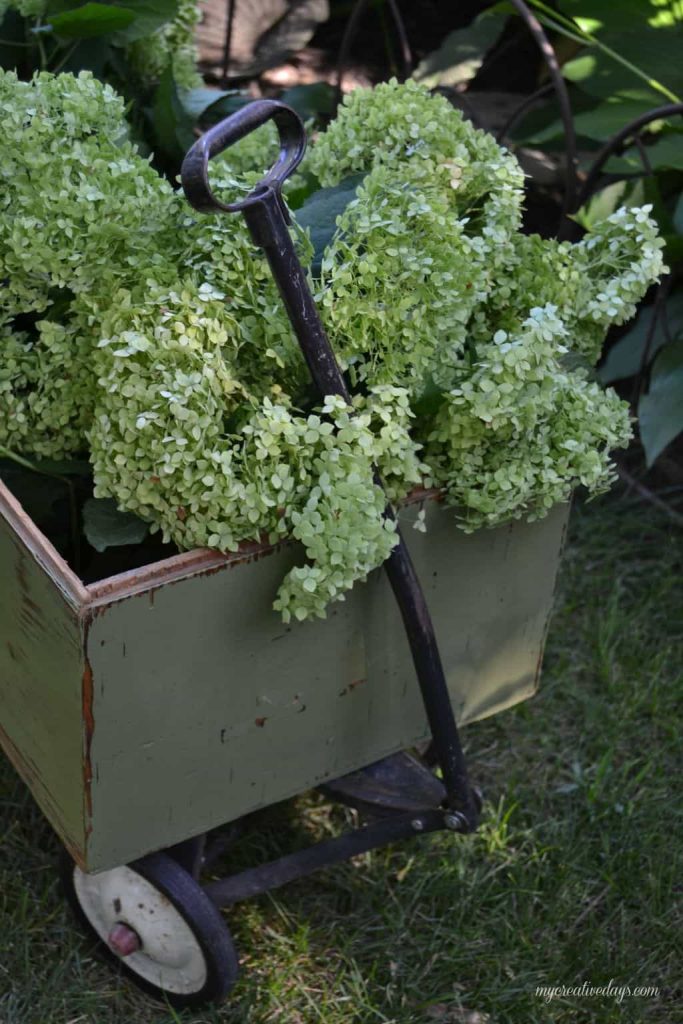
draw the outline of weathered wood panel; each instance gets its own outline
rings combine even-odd
[[[271,606],[278,584],[298,553],[287,546],[256,559],[217,560],[166,586],[150,577],[117,599],[116,586],[100,585],[86,625],[85,643],[93,680],[92,789],[92,831],[88,839],[87,864],[94,870],[121,863],[298,792],[425,738],[426,724],[400,619],[383,572],[376,572],[344,602],[332,607],[327,620],[284,627]],[[407,539],[428,595],[459,720],[467,721],[495,712],[531,694],[535,686],[567,510],[561,507],[539,524],[519,524],[467,536],[455,528],[451,513],[429,502],[427,536],[407,528]],[[401,518],[408,521],[417,509],[407,508]]]
[[[85,843],[84,818],[82,681],[84,673],[77,606],[88,594],[0,483],[0,738],[6,753],[32,791],[40,806],[67,846],[75,852],[82,851]]]
[[[427,727],[400,618],[384,574],[380,570],[331,611],[327,620],[284,627],[270,605],[283,575],[299,555],[295,547],[245,550],[238,557],[192,552],[85,588],[0,483],[0,717],[3,745],[57,831],[78,859],[92,870],[113,866],[298,792],[427,737]],[[429,599],[455,706],[461,722],[492,714],[534,692],[567,510],[559,507],[541,524],[520,524],[466,536],[456,529],[451,513],[432,501],[427,503],[428,534],[409,529],[417,506],[401,510],[409,544]]]

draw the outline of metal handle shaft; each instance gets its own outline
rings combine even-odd
[[[323,326],[287,226],[288,217],[280,192],[284,179],[299,162],[305,147],[305,131],[299,117],[286,106],[272,101],[260,101],[251,116],[247,107],[212,129],[191,148],[183,163],[181,177],[188,200],[199,210],[242,211],[255,243],[264,250],[313,380],[321,396],[338,395],[350,402],[348,390]],[[477,802],[469,783],[466,761],[461,746],[432,622],[424,595],[404,541],[397,526],[399,541],[384,565],[403,619],[450,807],[463,815],[465,831],[474,830],[478,817]],[[235,204],[225,205],[214,199],[208,184],[208,160],[251,130],[272,116],[276,116],[282,145],[277,163],[245,199]],[[394,521],[393,509],[387,504],[385,515]],[[268,115],[264,103],[276,108]]]

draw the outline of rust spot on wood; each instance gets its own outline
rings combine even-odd
[[[87,867],[86,862],[83,855],[83,851],[68,840],[67,840],[62,837],[62,841],[67,851],[76,864],[81,870],[86,871]]]
[[[120,574],[90,585],[88,589],[90,597],[89,612],[100,614],[118,601],[164,586],[169,586],[193,578],[212,576],[220,571],[255,562],[279,551],[290,542],[282,541],[274,545],[258,542],[243,542],[236,553],[224,554],[208,549],[199,549],[185,553]]]
[[[364,677],[351,682],[348,686],[339,691],[339,696],[343,696],[351,692],[358,687],[366,683],[367,681]]]
[[[262,728],[263,728],[268,718],[264,717],[259,717],[255,719],[255,723],[257,727]]]
[[[92,670],[90,663],[86,660],[82,681],[82,712],[84,731],[83,769],[84,797],[86,817],[89,822],[92,817],[92,797],[91,786],[93,775],[91,756],[91,748],[95,724],[93,711],[94,699]],[[89,824],[87,831],[92,828]]]
[[[151,586],[170,585],[193,576],[208,576],[225,569],[255,562],[274,553],[291,544],[292,540],[283,540],[271,545],[264,533],[258,541],[245,541],[240,544],[237,551],[225,554],[209,549],[197,549],[93,583],[87,589],[91,611],[97,612],[95,602],[108,601],[112,604]],[[400,502],[401,506],[430,501],[442,502],[444,493],[437,489],[416,488]],[[187,511],[180,507],[181,516]],[[338,614],[336,609],[331,614]]]

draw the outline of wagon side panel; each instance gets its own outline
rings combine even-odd
[[[82,686],[84,671],[77,606],[68,596],[69,584],[59,577],[58,559],[41,558],[43,541],[14,503],[8,504],[5,494],[0,494],[0,563],[2,578],[0,589],[0,736],[5,752],[31,790],[41,809],[75,857],[81,860],[84,846],[84,775],[82,713]]]
[[[93,675],[93,829],[88,848],[88,864],[94,869],[126,861],[308,788],[396,749],[395,721],[382,714],[382,697],[366,686],[366,635],[362,591],[332,608],[326,620],[285,625],[271,606],[282,578],[302,552],[290,545],[251,562],[202,573],[92,608],[86,645]]]
[[[91,742],[93,830],[88,843],[88,865],[94,870],[125,861],[294,794],[412,744],[428,734],[407,643],[385,574],[380,571],[329,610],[328,619],[284,626],[271,605],[281,580],[301,552],[291,546],[169,582],[160,572],[157,583],[117,598],[115,587],[91,609],[87,632],[87,653],[92,675],[94,733]],[[432,503],[428,509],[429,532],[424,536],[408,528],[409,543],[433,611],[454,705],[460,720],[491,714],[532,693],[535,687],[566,513],[559,509],[540,524],[519,524],[470,536],[457,529],[452,512]]]
[[[538,686],[545,638],[553,606],[554,591],[570,506],[558,504],[544,519],[533,523],[516,522],[494,529],[467,534],[455,527],[455,513],[432,502],[426,505],[427,533],[420,533],[410,528],[418,509],[408,506],[401,514],[402,525],[431,610],[456,717],[461,724],[488,717],[532,696]],[[424,716],[417,689],[405,672],[410,672],[410,652],[399,617],[391,600],[380,603],[386,619],[378,628],[389,639],[382,648],[381,662],[373,654],[381,650],[378,645],[368,645],[373,655],[367,672],[392,674],[403,679],[400,703],[405,722]]]

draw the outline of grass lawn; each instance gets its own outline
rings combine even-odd
[[[534,700],[464,731],[474,777],[485,789],[485,821],[476,837],[429,836],[357,860],[234,909],[229,916],[244,967],[231,1002],[220,1009],[179,1014],[143,996],[101,964],[65,909],[54,874],[58,845],[24,787],[4,762],[0,769],[0,1024],[342,1024],[515,1024],[683,1022],[682,934],[680,905],[681,879],[681,719],[683,715],[683,537],[654,509],[623,495],[575,508],[546,655],[541,691]],[[269,811],[258,834],[243,841],[239,859],[278,852],[305,833],[321,836],[341,827],[346,813],[311,796]],[[608,985],[658,987],[658,997],[560,996],[548,1002],[535,994],[538,985]]]

